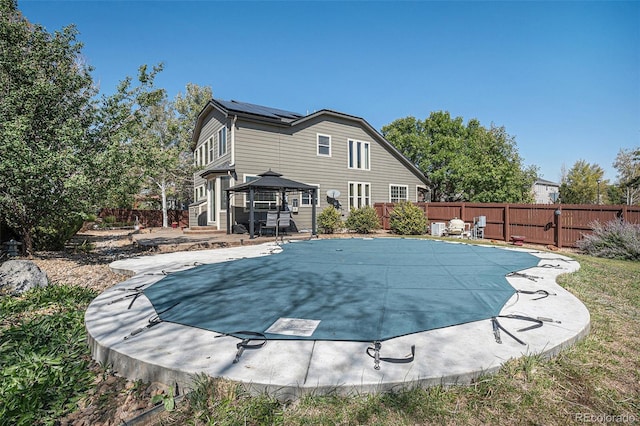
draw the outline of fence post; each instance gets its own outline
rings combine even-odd
[[[504,209],[504,223],[503,228],[504,242],[508,242],[510,238],[510,213],[509,204],[505,204]]]
[[[561,248],[562,248],[562,229],[561,214],[562,212],[559,206],[554,212],[555,232],[555,243],[556,247]]]

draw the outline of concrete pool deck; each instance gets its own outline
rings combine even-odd
[[[517,248],[540,258],[539,265],[507,278],[515,289],[531,291],[544,290],[553,295],[539,300],[540,294],[516,294],[506,303],[500,315],[520,315],[550,319],[542,327],[523,332],[515,331],[532,324],[508,318],[500,318],[500,325],[527,344],[520,344],[503,331],[500,335],[502,343],[497,343],[490,319],[402,336],[381,342],[380,358],[404,358],[415,345],[415,359],[408,363],[393,363],[382,361],[379,369],[374,369],[374,360],[366,353],[372,343],[325,341],[271,340],[259,349],[246,349],[235,364],[240,339],[196,328],[165,322],[145,328],[157,314],[144,295],[135,298],[135,289],[147,286],[163,278],[165,273],[191,268],[198,265],[221,262],[247,257],[266,256],[281,250],[274,242],[264,244],[208,250],[171,253],[115,261],[110,266],[114,271],[127,273],[131,278],[105,291],[92,302],[86,312],[85,320],[93,356],[97,361],[110,366],[119,374],[133,380],[162,383],[184,389],[191,388],[195,374],[201,373],[242,383],[251,393],[265,392],[280,399],[291,399],[307,394],[353,394],[379,392],[418,386],[466,384],[484,374],[495,372],[509,359],[535,354],[551,356],[587,335],[590,323],[588,310],[577,298],[556,283],[557,275],[576,271],[580,265],[571,258],[556,253]],[[138,329],[145,330],[130,337]]]

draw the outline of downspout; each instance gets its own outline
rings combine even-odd
[[[231,133],[231,153],[230,166],[235,166],[235,129],[238,116],[236,115],[235,115],[232,122]]]

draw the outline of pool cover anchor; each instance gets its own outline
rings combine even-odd
[[[380,356],[381,342],[379,341],[375,341],[371,344],[374,346],[369,346],[366,350],[367,355],[374,359],[374,370],[380,370],[380,362],[399,363],[410,363],[414,361],[415,355],[415,345],[411,345],[411,354],[410,354],[403,358],[394,358],[382,357]],[[373,349],[374,354],[370,353]]]
[[[132,332],[128,335],[123,338],[125,341],[163,322],[163,321],[160,317],[160,315],[168,311],[178,305],[181,302],[178,302],[164,310],[151,317],[148,321],[149,323],[145,326],[137,329]]]
[[[552,293],[542,289],[538,289],[540,290],[531,291],[527,290],[516,290],[517,293],[522,294],[528,294],[532,295],[539,294],[542,296],[532,299],[533,300],[538,300],[543,299],[551,295],[556,296],[554,295],[558,295],[556,293]]]
[[[538,279],[541,279],[541,277],[535,276],[520,272],[511,272],[507,274],[504,276],[509,277],[519,277],[528,279],[532,281],[537,282]]]
[[[233,364],[238,363],[241,357],[245,350],[249,349],[250,350],[259,349],[265,346],[267,342],[267,340],[264,334],[258,332],[244,331],[239,331],[231,333],[225,333],[215,336],[214,338],[229,336],[239,338],[235,335],[255,336],[253,337],[247,337],[241,338],[241,341],[236,344],[237,351],[234,359]],[[260,343],[250,343],[257,340],[261,340]]]
[[[107,305],[115,304],[116,303],[127,299],[132,297],[132,299],[127,308],[127,310],[130,310],[133,304],[137,299],[140,295],[144,294],[142,288],[148,284],[143,284],[132,288],[122,288],[117,290],[123,291],[127,291],[131,292],[131,293],[114,300],[110,301]]]
[[[500,330],[504,331],[507,335],[514,339],[518,343],[526,346],[526,343],[517,337],[502,326],[498,320],[498,318],[504,318],[521,320],[535,323],[533,325],[517,330],[518,332],[522,332],[530,330],[541,327],[546,320],[551,320],[548,318],[534,318],[526,316],[513,314],[508,315],[501,315],[495,316],[491,318],[493,331],[495,339],[497,344],[502,344],[502,338],[501,340]]]

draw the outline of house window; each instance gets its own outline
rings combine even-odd
[[[317,134],[317,156],[331,156],[331,136],[327,135]]]
[[[215,148],[213,135],[212,137],[209,138],[208,143],[208,161],[209,163],[213,162],[215,158],[214,156],[215,152],[214,148]]]
[[[199,186],[195,188],[194,189],[194,201],[198,201],[202,199],[204,196],[204,186]]]
[[[227,208],[227,195],[226,191],[230,186],[230,177],[228,176],[222,176],[220,179],[220,188],[221,202],[220,206],[221,210],[226,210]]]
[[[391,184],[390,187],[390,196],[389,198],[391,203],[397,203],[401,201],[408,201],[408,186],[404,185],[395,185]]]
[[[352,182],[348,183],[349,192],[348,196],[349,202],[349,210],[354,209],[360,208],[364,206],[368,206],[371,204],[370,189],[370,183]]]
[[[301,205],[304,206],[311,206],[312,204],[312,194],[309,192],[304,191],[301,195]],[[317,189],[316,194],[315,204],[318,205],[318,200],[317,193],[318,195],[318,191]],[[313,184],[308,184],[314,186],[319,189],[319,185]]]
[[[267,191],[265,192],[254,192],[254,210],[275,210],[277,207],[277,195],[275,191]],[[245,193],[245,206],[248,211],[250,208],[250,197],[249,193]],[[258,176],[245,176],[245,182],[250,182],[259,178]]]
[[[198,162],[198,166],[203,166],[206,162],[206,154],[205,145],[204,143],[199,147]]]
[[[370,170],[370,143],[361,141],[353,140],[348,140],[348,162],[349,168],[353,169]]]
[[[226,127],[222,127],[218,132],[218,156],[220,157],[226,154],[227,152],[227,131]]]

